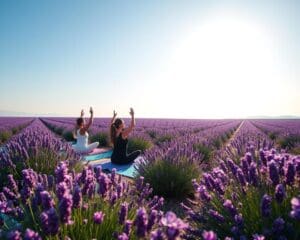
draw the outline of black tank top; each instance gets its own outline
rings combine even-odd
[[[121,158],[126,156],[127,151],[127,147],[128,139],[123,139],[122,137],[122,133],[120,133],[115,142],[112,155],[112,158],[117,158],[121,157]]]

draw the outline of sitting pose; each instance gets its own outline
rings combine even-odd
[[[131,120],[131,124],[128,129],[127,127],[125,130],[125,124],[123,120],[119,118],[115,119],[117,113],[114,111],[112,120],[111,121],[110,133],[111,143],[113,146],[113,152],[111,158],[111,162],[117,164],[126,164],[132,162],[140,155],[141,151],[139,150],[133,152],[129,154],[127,154],[127,149],[128,139],[127,139],[132,130],[134,129],[135,125],[134,112],[132,108],[130,110]]]
[[[76,128],[74,136],[77,140],[76,144],[74,145],[73,146],[74,150],[79,153],[87,153],[93,151],[99,144],[99,142],[95,142],[91,144],[88,144],[88,139],[89,135],[88,132],[87,132],[93,121],[93,110],[91,106],[90,111],[90,118],[88,124],[85,124],[85,121],[83,117],[84,116],[84,112],[82,109],[81,113],[81,117],[76,120]]]

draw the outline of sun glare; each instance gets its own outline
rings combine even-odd
[[[277,91],[280,71],[276,66],[276,59],[274,47],[264,28],[254,22],[248,21],[240,17],[226,16],[220,16],[216,17],[212,17],[197,27],[192,27],[187,35],[176,47],[170,61],[166,71],[162,77],[164,79],[165,87],[172,86],[172,92],[181,95],[177,100],[177,105],[184,102],[191,102],[185,106],[186,111],[199,111],[199,114],[214,117],[227,116],[236,117],[247,116],[261,112],[267,112],[263,105],[268,105],[270,100],[274,97]]]

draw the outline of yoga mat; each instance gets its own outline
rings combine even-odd
[[[93,161],[105,158],[110,158],[112,154],[112,150],[111,150],[97,154],[93,155],[90,155],[84,156],[84,160],[87,161]]]
[[[90,155],[94,155],[106,152],[111,151],[111,148],[96,148],[91,152],[87,154]]]
[[[106,161],[105,159],[103,163],[95,164],[94,163],[93,167],[96,168],[99,166],[101,166],[103,170],[108,170],[111,172],[113,168],[116,168],[118,174],[131,178],[134,178],[138,173],[135,167],[136,166],[138,166],[139,162],[139,160],[137,160],[142,157],[140,157],[136,159],[135,160],[135,161],[131,163],[122,165],[116,164],[110,162],[108,158]]]

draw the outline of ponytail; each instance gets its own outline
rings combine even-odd
[[[112,123],[110,127],[110,142],[111,146],[114,146],[115,145],[116,137],[116,130],[115,123]]]
[[[113,147],[115,145],[116,141],[116,136],[117,130],[123,122],[123,120],[119,118],[118,118],[111,124],[110,129],[110,143]]]

